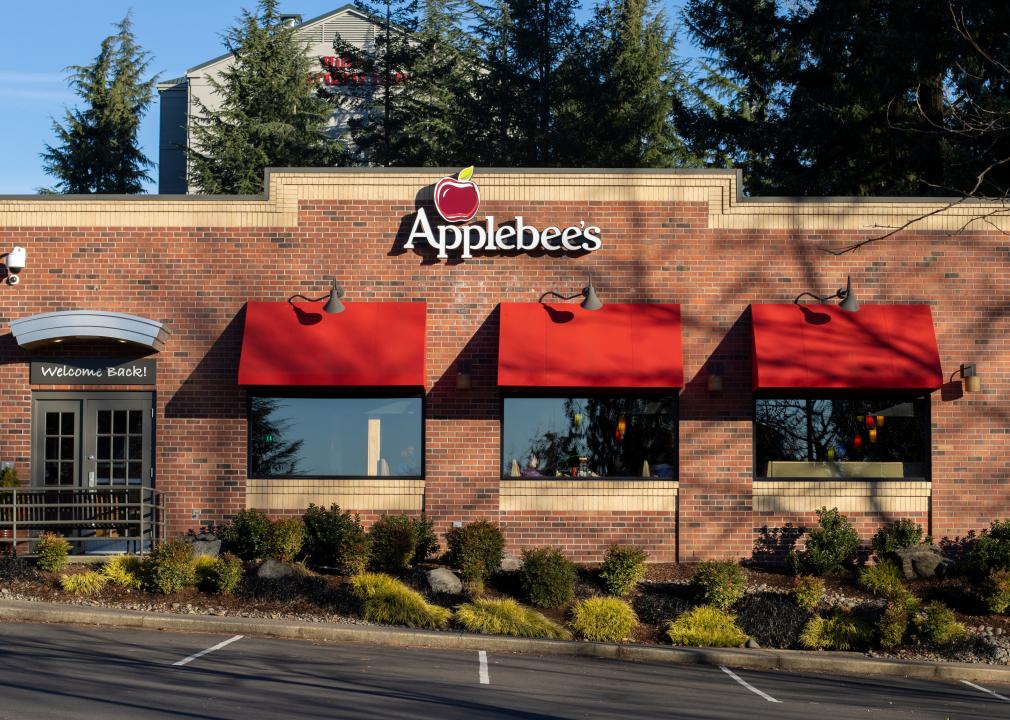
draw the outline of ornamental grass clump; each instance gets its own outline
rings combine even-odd
[[[834,571],[843,569],[851,562],[859,547],[859,537],[857,532],[845,516],[835,508],[830,509],[823,507],[817,511],[819,528],[811,531],[807,539],[805,550],[798,553],[792,550],[786,560],[794,572],[798,574],[804,572],[820,576]]]
[[[572,609],[570,625],[578,636],[591,641],[616,643],[627,639],[638,626],[638,617],[632,608],[626,601],[612,597],[597,597],[578,602]]]
[[[850,612],[838,611],[827,618],[816,616],[809,621],[800,638],[800,644],[807,649],[846,651],[865,649],[869,644],[873,633],[870,625]]]
[[[460,606],[454,616],[454,624],[469,632],[531,638],[554,639],[570,639],[571,635],[568,631],[533,609],[524,606],[510,598],[492,599],[478,598]]]
[[[101,572],[95,570],[91,570],[83,573],[61,575],[59,581],[62,589],[65,591],[75,595],[88,596],[96,594],[102,590],[109,579]]]
[[[37,566],[40,570],[48,572],[59,572],[65,567],[70,548],[69,542],[61,536],[48,532],[43,532],[38,538],[35,549]]]
[[[196,567],[191,544],[183,539],[178,539],[165,543],[159,544],[143,562],[141,573],[145,588],[150,591],[165,594],[172,594],[185,588],[195,586],[197,580]]]
[[[633,546],[620,546],[614,545],[607,549],[599,574],[600,581],[606,591],[612,595],[623,597],[629,594],[646,575],[646,553],[640,548]]]
[[[575,566],[556,548],[545,547],[522,551],[522,566],[519,571],[520,584],[527,598],[533,605],[543,608],[557,608],[571,601],[574,596],[574,588],[577,577]]]
[[[361,604],[363,618],[371,622],[421,628],[438,629],[445,626],[452,614],[448,609],[427,602],[420,594],[394,578],[381,573],[364,573],[353,577],[351,581],[352,592]]]
[[[911,519],[902,518],[880,528],[872,537],[871,544],[877,557],[883,559],[895,551],[922,544],[924,535],[922,527]]]
[[[736,623],[735,616],[722,609],[709,605],[700,605],[681,615],[667,626],[667,635],[675,645],[702,647],[736,647],[746,642],[747,636]]]
[[[386,515],[381,517],[374,523],[369,532],[372,565],[387,572],[402,572],[410,566],[417,550],[419,527],[412,518],[402,515]]]
[[[928,642],[939,644],[947,644],[964,636],[966,632],[964,625],[958,622],[953,612],[941,602],[935,601],[926,604],[914,617],[914,622],[918,635]]]
[[[1010,606],[1010,569],[993,569],[989,574],[981,589],[981,595],[991,613],[1004,613]]]
[[[859,585],[877,597],[890,598],[901,593],[905,588],[900,569],[891,560],[886,560],[875,565],[863,568],[860,573],[859,580]]]
[[[133,555],[120,555],[112,558],[102,567],[101,572],[112,584],[129,589],[140,589],[143,585],[141,574],[142,561],[140,557]]]
[[[305,541],[306,532],[304,523],[298,518],[286,518],[272,523],[269,530],[266,547],[266,555],[286,563],[293,562],[301,552]]]
[[[796,578],[793,590],[793,598],[797,606],[807,611],[812,612],[820,605],[824,598],[825,592],[825,584],[822,578],[808,576],[800,576]]]
[[[702,604],[710,605],[725,610],[731,607],[743,596],[746,585],[746,576],[742,567],[737,563],[730,561],[704,561],[698,565],[693,577],[692,584]]]
[[[337,504],[332,504],[329,509],[311,504],[303,516],[306,534],[304,547],[311,566],[331,568],[343,575],[349,576],[363,573],[367,565],[369,554],[369,539],[361,524],[359,516],[348,511],[342,511]]]
[[[471,593],[478,594],[483,591],[484,582],[493,574],[499,570],[504,553],[505,541],[504,536],[499,527],[485,520],[479,520],[448,531],[446,535],[450,564],[459,570],[462,577]]]

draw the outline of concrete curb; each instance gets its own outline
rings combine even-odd
[[[1010,667],[962,663],[935,663],[923,661],[870,658],[859,654],[760,649],[667,647],[516,638],[447,631],[414,630],[395,627],[309,623],[295,621],[230,617],[182,615],[26,601],[1,601],[0,620],[68,624],[183,632],[234,634],[315,641],[359,643],[400,647],[415,647],[562,656],[579,656],[639,662],[721,666],[754,670],[774,670],[852,676],[902,677],[956,682],[961,680],[1010,684]]]

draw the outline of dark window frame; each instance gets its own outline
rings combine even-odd
[[[503,481],[528,480],[552,480],[639,481],[645,480],[671,482],[679,482],[681,441],[680,434],[680,398],[681,388],[565,388],[504,388],[499,397],[499,478]],[[660,398],[669,397],[673,405],[672,411],[675,443],[673,476],[669,478],[646,478],[639,476],[544,476],[540,478],[514,477],[506,474],[504,466],[504,448],[505,420],[504,407],[506,399],[519,398],[537,399],[597,398],[602,397]]]
[[[335,391],[331,388],[321,389],[314,388],[296,389],[285,387],[273,390],[266,385],[255,390],[246,392],[246,478],[252,480],[359,480],[377,478],[392,480],[426,480],[426,443],[427,397],[421,389],[406,388],[400,389],[348,388]],[[420,419],[421,423],[421,437],[420,450],[421,466],[419,475],[399,475],[395,474],[370,476],[363,474],[281,475],[253,474],[252,452],[250,419],[253,398],[306,399],[363,399],[367,398],[384,399],[420,399],[421,403]]]
[[[834,390],[830,389],[820,390],[791,391],[762,390],[753,394],[751,408],[752,442],[752,481],[795,482],[836,482],[840,481],[865,482],[932,482],[932,443],[931,390]],[[836,478],[812,477],[795,477],[781,478],[758,474],[757,415],[756,405],[759,400],[826,399],[890,399],[893,398],[904,399],[922,406],[924,418],[922,436],[923,446],[927,451],[924,461],[925,477],[858,477]]]

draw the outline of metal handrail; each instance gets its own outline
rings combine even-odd
[[[134,546],[137,552],[145,553],[165,539],[165,496],[152,486],[137,486],[81,488],[36,487],[28,488],[0,488],[0,552],[7,546],[16,554],[21,549],[32,549],[40,533],[46,531],[57,532],[83,552],[91,544],[121,541]]]

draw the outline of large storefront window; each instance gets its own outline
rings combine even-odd
[[[504,477],[640,477],[675,478],[677,471],[677,409],[675,397],[588,397],[574,398],[511,397],[504,399],[502,446],[502,472]]]
[[[810,397],[786,399],[755,399],[755,444],[756,476],[762,478],[886,478],[927,479],[929,474],[929,405],[926,397],[837,398]]]
[[[290,477],[354,477],[385,476],[415,478],[422,477],[423,457],[423,413],[421,397],[343,398],[253,396],[249,403],[249,476],[255,478]]]

